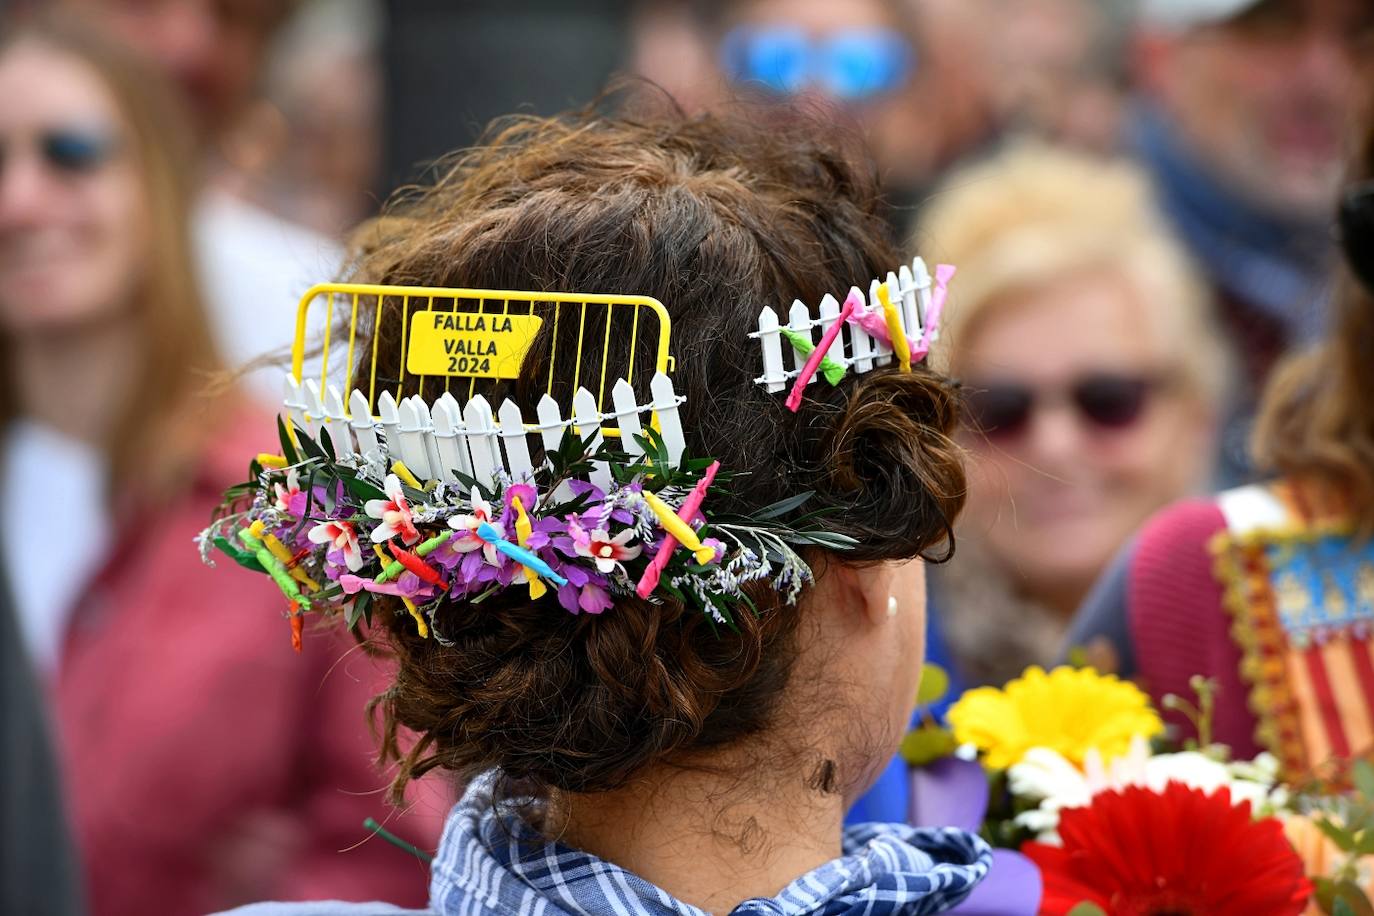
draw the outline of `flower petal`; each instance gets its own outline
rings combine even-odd
[[[950,826],[969,831],[976,831],[981,826],[987,810],[989,795],[988,777],[981,764],[952,757],[944,757],[924,766],[914,767],[910,770],[911,804],[909,819],[912,824],[926,826]]]

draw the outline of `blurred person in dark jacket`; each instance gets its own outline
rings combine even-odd
[[[0,912],[41,916],[78,916],[83,912],[80,877],[71,842],[42,691],[34,675],[18,625],[9,603],[0,598],[0,701]]]
[[[1241,482],[1250,475],[1246,441],[1257,394],[1278,356],[1294,344],[1310,342],[1320,331],[1334,255],[1329,219],[1347,148],[1348,132],[1356,101],[1358,64],[1374,54],[1374,4],[1366,0],[1142,0],[1134,53],[1140,100],[1131,131],[1132,147],[1152,175],[1163,208],[1216,291],[1222,319],[1240,355],[1241,377],[1222,443],[1220,482]]]
[[[385,811],[369,793],[384,782],[372,764],[364,708],[377,673],[356,654],[335,667],[350,645],[320,643],[303,665],[284,640],[264,642],[281,633],[280,596],[248,574],[218,576],[197,561],[193,541],[226,486],[243,473],[235,454],[272,446],[272,423],[233,391],[206,397],[207,376],[220,366],[197,287],[187,226],[196,158],[170,90],[135,56],[68,21],[26,23],[0,43],[0,372],[0,570],[19,625],[17,644],[38,674],[51,714],[61,777],[92,911],[98,916],[195,914],[267,893],[309,897],[323,887],[358,897],[422,900],[425,880],[420,864],[380,842],[370,842],[362,820]]]

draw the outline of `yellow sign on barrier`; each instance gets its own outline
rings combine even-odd
[[[375,420],[379,395],[390,391],[397,402],[410,392],[430,403],[447,392],[464,402],[520,378],[529,361],[538,358],[540,386],[553,395],[556,381],[567,387],[560,398],[583,386],[596,396],[596,410],[606,412],[616,380],[623,379],[645,396],[653,373],[670,373],[675,367],[669,351],[671,324],[667,311],[656,298],[636,295],[334,283],[313,286],[299,301],[291,373],[298,384],[305,384],[307,355],[315,361],[310,371],[323,398],[335,391],[349,421],[362,417],[361,401]],[[606,424],[603,433],[618,436],[618,425]]]
[[[539,333],[544,320],[536,315],[486,314],[462,312],[421,311],[413,314],[407,351],[406,372],[419,376],[469,377],[518,379],[523,361]]]

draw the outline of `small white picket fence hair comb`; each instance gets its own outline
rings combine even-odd
[[[783,391],[791,381],[794,385],[788,404],[795,410],[806,385],[815,384],[821,375],[835,385],[845,373],[864,373],[899,362],[905,365],[919,363],[938,336],[938,327],[954,268],[940,264],[933,279],[923,259],[917,256],[912,262],[871,281],[867,297],[855,286],[842,304],[830,293],[823,298],[816,312],[799,300],[792,303],[786,324],[781,324],[777,312],[769,306],[760,311],[757,330],[749,335],[760,342],[763,372],[755,381],[771,392]]]

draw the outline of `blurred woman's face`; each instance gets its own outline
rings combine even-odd
[[[130,138],[114,98],[95,71],[75,57],[30,41],[12,47],[0,57],[0,326],[12,335],[37,334],[79,328],[116,317],[130,307],[139,280],[147,236],[147,205]]]
[[[1161,330],[1162,319],[1122,275],[1106,270],[1075,275],[990,305],[988,316],[962,341],[955,371],[964,383],[969,407],[964,442],[972,451],[969,500],[961,527],[1024,592],[1060,606],[1076,603],[1120,546],[1153,511],[1203,485],[1212,455],[1212,417],[1200,398],[1189,394]]]

